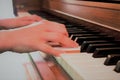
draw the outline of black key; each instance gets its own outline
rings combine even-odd
[[[96,49],[93,54],[94,59],[95,58],[102,57],[107,57],[108,54],[120,54],[120,47],[114,47],[112,48],[96,48]]]
[[[57,21],[57,18],[49,17],[48,16],[47,20],[54,21],[58,22]]]
[[[65,24],[66,28],[75,28],[73,26],[75,25],[68,23]],[[76,26],[76,28],[77,28],[77,27]]]
[[[76,27],[68,27],[65,29],[70,30],[75,30],[73,31],[78,30],[83,30],[85,29],[80,29],[79,27],[79,29]]]
[[[73,27],[77,27],[79,29],[83,29],[89,31],[96,32],[98,30],[92,30],[92,29],[87,27],[83,25],[76,25]]]
[[[71,27],[77,27],[77,29],[87,29],[88,30],[85,26],[81,25],[75,25],[75,24]]]
[[[62,24],[65,24],[67,22],[63,20],[58,20],[60,19],[54,21],[60,23]]]
[[[69,33],[81,32],[85,32],[83,31],[87,32],[87,31],[80,29],[71,29],[67,30],[68,32]]]
[[[70,36],[72,40],[75,40],[76,37],[80,37],[87,36],[85,37],[90,36],[107,36],[104,34],[86,34],[82,33],[84,34],[80,33],[82,34],[74,34]]]
[[[77,29],[77,27],[70,27],[68,28],[66,29],[68,30]]]
[[[109,41],[103,40],[97,40],[93,41],[84,41],[81,45],[81,52],[86,52],[87,49],[89,44],[93,44],[98,43],[96,44],[107,43],[111,43]]]
[[[114,40],[114,38],[110,36],[102,36],[104,37],[98,36],[89,36],[87,37],[78,37],[77,36],[76,41],[80,46],[83,42],[84,41],[89,41],[102,40]]]
[[[67,29],[68,33],[71,32],[81,31],[85,31],[95,34],[96,32],[96,34],[101,32],[97,31],[95,31],[87,29],[75,27],[70,27],[68,28]]]
[[[86,34],[82,33],[84,34],[74,34],[70,36],[72,40],[75,40],[76,37],[80,37],[87,36],[94,36],[94,34]]]
[[[103,48],[116,47],[120,47],[120,45],[112,43],[103,43],[99,44],[92,44],[88,45],[87,52],[90,53],[94,52],[96,48]]]
[[[76,34],[80,34],[82,33],[87,34],[99,34],[101,32],[96,31],[92,32],[88,31],[83,31],[85,30],[81,31],[75,31],[69,32],[68,31],[69,35]]]
[[[78,25],[74,24],[70,22],[65,24],[66,28],[72,28],[76,27],[78,29],[84,29],[86,28],[80,25]]]
[[[71,36],[73,34],[82,34],[80,33],[84,34],[82,33],[86,34],[90,32],[84,31],[71,31],[73,32],[68,32],[69,36]]]
[[[120,60],[119,60],[116,65],[115,69],[113,70],[115,71],[119,73],[120,73]]]
[[[104,65],[116,65],[116,64],[120,59],[120,54],[112,54],[108,55],[104,63]]]

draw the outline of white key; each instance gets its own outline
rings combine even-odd
[[[119,74],[114,71],[113,70],[115,66],[106,66],[103,64],[105,60],[105,58],[94,58],[93,59],[92,54],[82,53],[77,53],[75,54],[63,54],[59,57],[56,58],[58,62],[67,72],[74,80],[120,80],[120,74]]]
[[[64,51],[66,52],[62,54],[69,53],[80,53],[80,49],[81,47],[79,45],[78,47],[72,48],[60,47],[56,47],[54,48],[62,51]]]

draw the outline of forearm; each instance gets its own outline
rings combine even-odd
[[[3,30],[5,31],[1,30],[0,33],[0,52],[1,52],[5,51],[10,50],[11,46],[11,44],[12,40],[8,40],[10,39],[9,32],[10,31]]]
[[[14,23],[10,22],[12,20],[8,19],[4,19],[0,20],[0,28],[4,29],[8,29],[12,26],[9,25]]]
[[[0,26],[4,26],[5,25],[5,21],[4,20],[0,20]]]

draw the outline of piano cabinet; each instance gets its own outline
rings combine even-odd
[[[93,29],[95,29],[99,30],[103,32],[107,32],[110,36],[111,35],[117,36],[117,39],[120,38],[119,34],[120,28],[120,5],[115,3],[111,3],[97,2],[87,1],[65,0],[44,0],[43,3],[44,3],[43,8],[43,10],[45,10],[53,14],[67,19],[72,22],[75,22],[79,24],[83,24],[88,26],[89,27]],[[45,3],[49,3],[50,4],[45,4]],[[112,30],[112,34],[111,32]],[[114,33],[116,34],[113,34]]]

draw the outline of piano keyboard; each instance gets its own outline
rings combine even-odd
[[[92,54],[82,53],[80,54],[63,54],[58,58],[56,58],[58,62],[67,72],[73,79],[74,80],[119,80],[120,78],[120,74],[115,72],[114,70],[115,66],[114,65],[112,66],[106,66],[102,63],[104,62],[106,58],[94,58],[93,59]]]
[[[90,29],[83,25],[79,25],[72,23],[71,23],[68,21],[59,17],[57,17],[51,14],[44,12],[37,12],[37,15],[39,15],[46,19],[53,21],[59,22],[60,23],[65,24],[69,34],[69,37],[73,40],[77,42],[80,46],[80,52],[71,52],[75,54],[63,54],[59,56],[61,57],[55,57],[55,58],[57,61],[64,69],[73,79],[74,80],[120,80],[120,51],[120,41],[115,41],[113,36],[108,35],[105,33],[101,33],[100,31],[92,29]],[[35,13],[34,11],[29,13],[31,13],[31,14]]]

